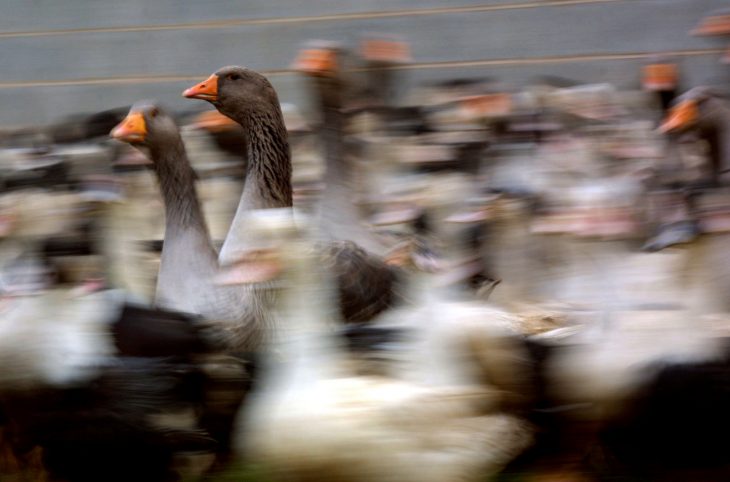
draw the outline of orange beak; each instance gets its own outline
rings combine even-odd
[[[187,98],[214,101],[218,100],[218,76],[215,73],[206,80],[192,87],[185,90],[182,95]]]
[[[137,142],[142,142],[145,140],[147,132],[145,120],[141,112],[130,112],[125,119],[112,130],[110,134],[111,137],[117,140],[130,143]]]
[[[678,104],[670,110],[669,114],[665,120],[659,128],[659,131],[663,133],[667,133],[688,127],[696,122],[699,116],[696,102],[691,100],[687,100]]]
[[[335,71],[337,67],[337,61],[335,52],[328,49],[306,49],[301,51],[293,66],[295,70],[305,73],[319,75],[326,75]]]
[[[198,116],[193,124],[194,127],[199,129],[206,130],[210,132],[221,132],[236,126],[237,128],[238,124],[234,121],[215,110],[202,113]]]

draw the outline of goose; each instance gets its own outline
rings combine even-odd
[[[219,254],[219,262],[224,265],[232,260],[233,253],[246,248],[249,241],[244,221],[245,213],[253,209],[292,208],[292,187],[291,183],[292,165],[286,130],[276,91],[264,76],[254,71],[236,66],[229,66],[220,69],[204,81],[184,91],[183,97],[208,101],[223,114],[240,124],[248,134],[248,170],[242,196],[228,234]],[[346,321],[366,321],[395,303],[393,287],[397,282],[397,274],[380,259],[370,254],[352,241],[346,239],[336,241],[325,247],[325,257],[337,275],[344,317]]]
[[[165,232],[157,285],[156,302],[159,306],[199,315],[225,332],[226,343],[232,351],[245,351],[258,347],[266,327],[273,322],[265,308],[266,294],[254,287],[236,287],[215,285],[212,281],[218,270],[219,258],[212,243],[195,186],[196,175],[187,157],[184,144],[173,118],[160,107],[150,102],[141,102],[133,105],[126,119],[111,132],[112,138],[148,149],[154,171],[158,179],[165,209]]]
[[[669,59],[659,57],[652,59],[652,62],[644,66],[642,70],[642,82],[644,90],[652,92],[659,103],[662,114],[666,114],[669,110],[670,104],[676,96],[679,75],[677,65],[668,61]]]
[[[600,468],[608,473],[625,472],[640,476],[646,480],[726,480],[730,474],[730,466],[723,448],[725,435],[730,427],[730,420],[726,408],[728,400],[727,382],[730,376],[729,341],[726,336],[718,340],[721,347],[719,357],[710,360],[687,363],[665,362],[656,375],[629,405],[622,418],[602,430],[601,437],[602,445],[611,456],[617,458],[623,466],[619,468],[609,466]]]
[[[723,178],[727,178],[726,171],[730,166],[730,153],[724,140],[730,119],[727,102],[711,88],[703,86],[693,88],[673,100],[658,130],[668,135],[671,141],[677,140],[681,134],[693,131],[708,143],[709,151],[709,170],[699,184],[714,187],[721,183]],[[646,242],[644,249],[651,251],[658,251],[671,246],[693,242],[702,231],[697,219],[693,219],[694,213],[693,205],[697,198],[691,185],[688,192],[677,192],[672,196],[665,194],[664,207],[661,221],[654,236]],[[680,147],[676,142],[671,146]]]
[[[319,204],[320,232],[327,241],[348,240],[353,241],[371,253],[383,256],[385,249],[361,221],[362,215],[352,196],[355,191],[355,168],[349,146],[345,137],[345,131],[348,118],[344,111],[348,85],[341,73],[339,66],[342,54],[340,46],[327,44],[316,44],[301,52],[296,64],[297,69],[308,78],[321,118],[320,137],[324,152],[325,171],[323,192]]]
[[[704,272],[710,274],[711,279],[699,280],[705,292],[708,288],[717,291],[714,300],[705,300],[715,309],[725,310],[729,276],[723,254],[728,217],[727,184],[730,167],[730,103],[717,89],[705,86],[697,86],[677,97],[659,129],[673,139],[691,133],[697,134],[707,144],[708,170],[704,180],[684,187],[683,191],[674,194],[674,206],[679,215],[659,226],[659,233],[646,244],[655,251],[693,240],[691,249],[696,252],[695,257],[705,267]],[[711,235],[696,238],[702,233]]]
[[[415,342],[420,343],[421,349],[417,351],[418,361],[413,364],[414,376],[426,377],[433,382],[438,375],[441,384],[455,380],[477,380],[481,383],[498,388],[502,396],[500,403],[505,407],[522,408],[530,400],[529,385],[530,363],[522,345],[523,321],[520,317],[484,301],[464,285],[482,266],[472,255],[469,236],[473,221],[462,214],[464,207],[463,194],[469,190],[469,179],[462,174],[454,173],[426,177],[423,181],[421,201],[433,227],[431,245],[437,246],[437,262],[416,263],[406,260],[412,267],[404,298],[409,302],[383,315],[377,320],[377,324],[403,326],[415,331]]]
[[[189,315],[142,306],[120,291],[83,286],[81,291],[45,282],[33,290],[3,292],[0,301],[0,409],[3,413],[1,445],[9,445],[21,460],[20,467],[27,469],[24,454],[35,446],[42,449],[44,467],[52,477],[72,481],[97,480],[102,471],[112,471],[103,478],[110,480],[165,480],[173,474],[178,456],[188,452],[212,453],[218,441],[226,442],[213,424],[220,411],[214,406],[216,385],[222,385],[221,378],[200,362],[200,357],[218,349],[210,345]],[[128,464],[128,457],[134,458],[136,464]]]
[[[597,320],[581,329],[556,330],[531,337],[530,346],[538,355],[541,372],[539,378],[543,391],[537,413],[545,438],[533,451],[565,469],[582,465],[582,471],[597,471],[600,476],[641,476],[647,480],[681,480],[698,478],[677,475],[680,468],[715,469],[718,462],[727,471],[726,459],[719,454],[715,445],[728,425],[724,410],[719,408],[726,398],[727,364],[727,339],[712,331],[711,317],[697,317],[686,310],[662,311],[637,311],[613,312],[611,322],[604,326]],[[664,252],[642,256],[663,256]],[[713,477],[701,480],[722,480]]]
[[[398,36],[378,34],[371,34],[362,39],[360,43],[360,55],[366,63],[367,77],[366,95],[371,99],[371,103],[375,106],[392,106],[394,102],[397,81],[399,76],[396,70],[391,67],[408,63],[412,61],[409,44]]]
[[[27,468],[24,453],[36,446],[43,450],[43,466],[53,477],[71,481],[97,480],[101,469],[113,471],[104,477],[109,480],[158,480],[173,470],[173,455],[181,451],[212,450],[214,441],[198,429],[193,418],[191,424],[177,425],[163,418],[162,414],[193,413],[201,408],[197,396],[204,391],[199,381],[201,376],[196,365],[158,356],[187,354],[205,350],[190,340],[187,323],[178,317],[130,306],[121,292],[107,290],[79,293],[55,286],[47,286],[43,291],[3,294],[0,310],[0,406],[4,416],[1,444],[10,446],[20,459],[20,468]],[[146,329],[128,336],[129,323],[143,325]],[[160,328],[169,333],[172,327],[172,336],[159,338]],[[125,466],[126,457],[135,457],[136,464]],[[123,356],[131,351],[145,356]],[[178,332],[176,323],[182,323],[184,329]]]
[[[674,134],[686,132],[691,129],[698,131],[702,138],[706,139],[710,147],[710,181],[714,184],[724,182],[730,169],[730,142],[727,141],[730,130],[730,106],[727,100],[714,89],[706,86],[699,86],[691,89],[675,99],[671,108],[659,130],[667,134]]]
[[[25,375],[21,381],[15,376],[11,388],[4,383],[9,381],[7,364],[3,369],[0,399],[5,417],[3,443],[8,443],[20,457],[35,446],[41,448],[43,466],[52,478],[76,482],[97,480],[102,473],[106,480],[168,480],[175,472],[175,456],[183,452],[212,451],[215,442],[203,431],[194,426],[194,418],[189,415],[199,409],[200,375],[195,365],[157,358],[115,358],[95,360],[93,351],[84,352],[77,347],[95,342],[93,316],[100,314],[89,311],[84,325],[69,326],[67,317],[54,318],[55,337],[48,336],[39,342],[36,336],[43,329],[50,331],[51,327],[37,323],[38,319],[24,320],[29,323],[37,322],[33,337],[13,341],[25,343],[27,361],[32,354],[40,359],[45,355],[51,355],[46,364],[56,363],[55,367],[42,367],[37,362],[11,366],[13,370],[31,369],[38,377]],[[60,353],[52,347],[59,346],[66,347],[66,352]],[[3,361],[17,362],[17,358],[9,360],[7,352]],[[74,342],[78,345],[74,350],[67,350]],[[86,363],[94,361],[93,371]],[[103,350],[97,344],[97,354]],[[129,464],[130,457],[136,461]]]
[[[241,200],[219,255],[220,262],[224,264],[230,262],[236,251],[246,248],[249,236],[243,222],[244,214],[252,209],[284,208],[292,206],[291,172],[292,168],[289,147],[282,113],[276,91],[265,77],[252,71],[236,67],[224,67],[204,81],[184,91],[185,98],[195,98],[209,101],[223,114],[239,123],[248,134],[248,170]]]
[[[27,293],[46,288],[51,280],[48,266],[43,256],[46,252],[47,241],[80,226],[80,215],[87,205],[77,193],[46,191],[39,189],[24,189],[3,194],[0,198],[0,288],[7,294],[18,291]],[[37,286],[23,286],[24,272],[31,275],[28,281]],[[45,270],[48,275],[42,278],[33,276],[33,272],[38,273]]]
[[[660,253],[626,253],[609,257],[610,264],[601,269],[601,277],[621,282],[615,286],[605,285],[607,303],[601,308],[574,314],[574,322],[582,317],[582,323],[530,337],[530,345],[539,354],[541,370],[540,383],[544,390],[539,413],[550,442],[542,448],[570,457],[566,461],[570,466],[590,452],[595,456],[604,443],[597,436],[605,430],[610,433],[622,425],[627,417],[634,420],[632,413],[644,413],[641,398],[658,390],[681,391],[666,375],[672,371],[679,373],[693,366],[718,363],[724,357],[722,342],[710,332],[706,318],[700,317],[683,285],[682,272],[687,256],[686,251],[668,250]],[[665,419],[670,425],[661,429],[664,434],[672,433],[671,420]],[[677,307],[676,299],[684,302]],[[675,414],[680,419],[684,414]]]
[[[248,461],[262,467],[278,480],[407,481],[479,480],[497,471],[530,443],[530,431],[522,419],[497,411],[493,389],[474,384],[440,383],[399,376],[356,376],[350,371],[347,356],[332,335],[331,328],[337,315],[325,271],[320,269],[319,258],[309,235],[303,235],[301,228],[294,225],[289,211],[269,210],[254,214],[247,223],[252,235],[258,234],[264,248],[256,257],[244,256],[221,277],[221,282],[255,282],[278,277],[282,295],[281,312],[282,324],[267,355],[263,384],[247,409],[244,429],[239,432],[239,443]],[[253,273],[250,269],[251,263],[268,266]]]

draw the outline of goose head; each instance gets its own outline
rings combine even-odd
[[[340,57],[343,52],[342,48],[337,42],[315,41],[307,44],[300,52],[292,67],[302,74],[317,77],[333,77],[338,73],[341,61]]]
[[[129,144],[138,148],[145,148],[153,151],[165,145],[173,145],[181,143],[181,138],[179,130],[172,116],[167,113],[161,106],[151,101],[141,101],[134,104],[125,118],[111,131],[110,136],[115,139]]]
[[[321,109],[341,109],[345,100],[345,89],[349,86],[342,72],[342,65],[346,52],[342,46],[336,42],[322,41],[315,41],[307,44],[300,52],[293,65],[293,69],[308,79],[315,97],[319,99]]]
[[[224,115],[238,121],[255,112],[268,112],[273,104],[279,106],[278,97],[274,88],[266,77],[252,70],[238,66],[227,66],[218,70],[205,80],[185,90],[182,94],[185,98],[204,100],[211,103]]]
[[[694,128],[702,128],[708,126],[715,121],[712,107],[713,101],[720,97],[711,87],[701,86],[692,89],[677,98],[674,102],[662,124],[659,128],[660,132],[667,134],[675,134],[682,133]]]

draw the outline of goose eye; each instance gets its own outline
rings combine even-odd
[[[228,79],[233,81],[240,80],[241,78],[240,74],[234,73],[230,73],[232,74],[228,74],[227,77]]]
[[[157,116],[159,112],[157,108],[153,108],[150,112],[150,116],[153,118],[157,117]]]

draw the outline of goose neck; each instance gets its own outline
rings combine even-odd
[[[219,262],[229,262],[234,260],[236,251],[244,250],[251,245],[252,239],[245,225],[246,217],[251,210],[262,209],[271,209],[292,207],[292,186],[291,181],[292,169],[291,158],[286,129],[280,108],[277,104],[274,108],[260,109],[255,111],[235,112],[229,115],[244,128],[246,136],[248,158],[246,180],[237,210],[219,255]]]
[[[255,204],[252,208],[279,208],[292,206],[292,191],[291,178],[292,170],[291,157],[286,130],[280,108],[274,111],[249,113],[244,125],[248,125],[248,154],[249,158],[248,171],[244,191],[249,191],[252,196],[248,198]]]
[[[166,232],[192,228],[208,232],[204,219],[195,184],[197,176],[188,159],[181,138],[178,141],[164,148],[157,148],[151,149],[151,154],[155,167],[165,208],[166,218]]]
[[[320,377],[330,373],[340,357],[340,348],[330,329],[336,320],[337,313],[334,302],[334,291],[315,262],[314,258],[287,261],[287,272],[283,282],[285,292],[281,298],[282,320],[283,324],[279,329],[277,346],[285,357],[285,363],[292,367],[297,374],[307,373],[312,376]]]

